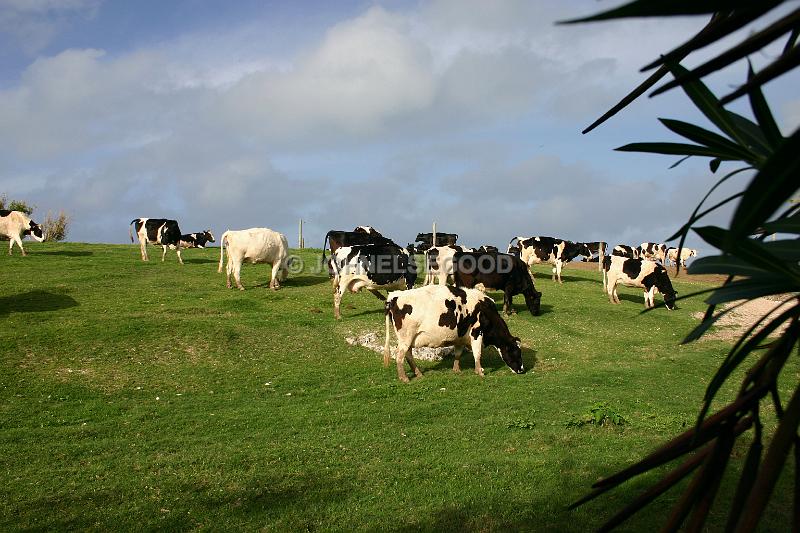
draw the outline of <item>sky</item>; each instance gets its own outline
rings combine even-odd
[[[672,169],[676,157],[615,152],[613,148],[637,141],[681,141],[658,122],[660,116],[708,125],[680,90],[638,101],[587,136],[580,132],[646,77],[638,69],[692,35],[705,23],[704,17],[613,22],[564,26],[554,22],[593,13],[617,4],[590,0],[418,0],[414,1],[310,0],[218,0],[0,0],[0,194],[35,204],[34,221],[63,209],[72,217],[69,241],[128,243],[128,222],[137,217],[176,218],[184,232],[268,227],[286,234],[291,245],[296,245],[298,221],[303,218],[306,246],[320,247],[326,231],[370,224],[403,246],[436,222],[438,231],[458,233],[463,245],[506,245],[513,236],[547,235],[574,240],[634,244],[665,239],[678,229],[716,178],[705,159],[693,158]],[[785,134],[800,125],[800,77],[792,72],[763,89]],[[740,62],[706,80],[712,90],[723,95],[745,79],[746,66]],[[751,57],[757,68],[778,53],[777,45]],[[726,223],[730,212],[709,217],[708,223]],[[730,108],[750,117],[745,99]],[[686,66],[699,63],[712,52],[704,50]],[[693,236],[688,245],[711,252]],[[726,192],[743,185],[749,177],[743,175]],[[723,163],[719,173],[737,168]]]

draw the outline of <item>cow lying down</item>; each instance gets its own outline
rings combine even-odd
[[[480,363],[483,345],[492,345],[499,349],[503,361],[517,374],[524,372],[519,338],[512,336],[497,310],[493,300],[478,290],[436,285],[429,285],[409,290],[389,292],[385,305],[386,336],[384,348],[384,366],[389,366],[389,353],[390,333],[393,329],[397,340],[396,359],[398,376],[401,381],[409,382],[404,367],[404,358],[418,377],[423,375],[413,360],[412,347],[435,347],[454,346],[455,359],[453,368],[454,372],[460,372],[460,356],[465,346],[470,346],[475,362],[475,373],[484,376]]]
[[[620,301],[617,292],[617,285],[621,284],[632,287],[639,287],[644,289],[644,299],[645,305],[648,309],[654,307],[654,296],[657,291],[663,294],[665,306],[670,310],[675,309],[675,298],[677,293],[673,288],[666,270],[662,265],[650,260],[628,258],[612,255],[604,257],[603,266],[603,287],[611,302],[619,305]]]

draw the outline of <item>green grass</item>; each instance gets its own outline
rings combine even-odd
[[[452,360],[419,363],[426,376],[405,385],[398,381],[394,365],[384,369],[380,354],[344,342],[348,334],[383,330],[382,304],[369,293],[344,296],[341,322],[333,320],[331,287],[326,275],[303,273],[289,278],[280,292],[267,289],[269,266],[247,264],[242,270],[246,292],[225,289],[223,274],[217,274],[218,249],[186,251],[182,268],[171,251],[162,265],[153,247],[149,264],[139,260],[138,246],[26,243],[30,256],[0,256],[0,467],[2,471],[0,529],[158,529],[377,530],[583,531],[595,527],[654,477],[637,480],[573,512],[564,510],[599,478],[629,464],[693,423],[705,386],[730,344],[712,340],[679,347],[683,335],[696,323],[691,314],[704,308],[700,299],[685,301],[672,313],[662,307],[644,315],[641,291],[621,287],[622,305],[611,305],[602,292],[599,273],[567,268],[562,287],[550,282],[547,268],[537,269],[536,287],[543,292],[543,315],[531,317],[519,296],[508,328],[523,340],[526,375],[513,375],[492,348],[483,357],[486,378],[474,376],[470,354],[462,356],[462,375],[451,373]],[[790,479],[782,479],[763,529],[785,530],[791,507]],[[678,494],[670,491],[644,513],[625,524],[623,530],[641,531],[661,524]],[[627,420],[624,426],[567,425],[601,402]],[[712,511],[709,530],[722,530],[726,508],[722,504]],[[743,442],[735,448],[737,470],[746,448]],[[722,400],[735,393],[735,381],[723,390]],[[721,494],[725,501],[734,489],[729,479]],[[677,283],[681,295],[700,287]],[[319,251],[299,253],[310,264]]]

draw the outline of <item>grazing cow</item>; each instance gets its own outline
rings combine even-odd
[[[634,259],[639,259],[639,250],[638,248],[620,244],[614,247],[610,255],[616,256]]]
[[[385,303],[385,325],[384,366],[388,366],[390,354],[390,332],[394,330],[398,343],[396,358],[398,377],[403,382],[409,382],[404,366],[404,360],[408,361],[412,371],[419,377],[423,374],[415,364],[412,352],[413,347],[432,347],[455,346],[453,371],[460,372],[460,357],[464,347],[469,345],[475,361],[475,373],[482,377],[481,358],[484,345],[493,345],[498,349],[504,362],[518,375],[524,372],[520,339],[511,335],[505,322],[500,316],[492,299],[477,290],[435,285],[408,290],[390,292]]]
[[[182,248],[205,248],[205,245],[209,242],[214,243],[215,241],[214,237],[210,229],[202,232],[182,235],[180,239]]]
[[[362,230],[349,232],[350,231],[330,230],[326,235],[324,240],[323,247],[322,261],[325,262],[325,250],[329,242],[330,246],[331,254],[335,253],[338,248],[345,246],[376,244],[390,245],[397,246],[393,241],[379,234],[371,234]]]
[[[603,286],[608,295],[611,302],[619,305],[620,301],[617,292],[617,285],[621,283],[627,286],[644,288],[645,308],[654,308],[654,296],[655,292],[661,292],[664,298],[665,307],[670,310],[675,309],[675,300],[677,292],[673,288],[666,270],[662,265],[651,260],[626,258],[612,255],[604,258]]]
[[[25,213],[20,211],[0,210],[0,237],[9,238],[9,255],[12,255],[13,246],[16,242],[23,256],[27,255],[22,245],[22,237],[29,235],[38,242],[42,242],[45,237],[41,226],[32,221]]]
[[[226,267],[226,287],[231,288],[230,278],[232,273],[238,290],[244,290],[240,277],[242,263],[246,261],[253,264],[262,263],[269,263],[272,267],[269,287],[273,290],[279,290],[281,281],[287,279],[289,262],[288,257],[288,243],[286,237],[282,234],[266,228],[250,228],[250,229],[234,231],[229,230],[222,234],[220,245],[220,257],[218,272],[222,272],[223,259],[226,248],[228,253],[228,261]]]
[[[381,233],[377,231],[374,227],[370,226],[358,226],[352,231],[379,237],[383,237]]]
[[[665,244],[649,242],[643,242],[639,247],[639,258],[664,262],[667,248]]]
[[[433,243],[433,233],[418,233],[415,242],[420,244],[416,246],[416,252],[423,252],[433,246],[438,246],[455,245],[458,238],[457,234],[444,233],[436,232],[436,243]]]
[[[530,267],[534,264],[548,262],[554,265],[552,279],[562,284],[561,273],[563,265],[580,255],[591,257],[591,252],[586,244],[544,236],[537,236],[528,238],[519,236],[512,239],[509,243],[508,252],[518,256]],[[530,274],[533,278],[533,270]]]
[[[608,245],[605,241],[598,241],[594,242],[588,242],[584,243],[592,255],[584,260],[589,262],[598,261],[598,270],[602,272],[602,258],[605,256]]]
[[[429,247],[425,252],[425,263],[426,273],[424,285],[433,284],[437,278],[440,285],[445,285],[449,276],[453,276],[453,257],[457,252],[472,251],[471,249],[456,245]]]
[[[168,219],[138,218],[131,221],[130,225],[134,227],[140,243],[141,256],[143,261],[149,261],[146,245],[149,243],[162,246],[163,249],[162,258],[163,263],[168,248],[175,249],[180,264],[184,264],[181,257],[181,232],[179,227],[177,221]],[[129,233],[132,243],[135,241],[129,227]]]
[[[406,250],[395,245],[377,244],[345,246],[339,248],[331,255],[331,263],[334,273],[333,281],[334,295],[334,315],[336,319],[341,319],[340,306],[342,296],[349,291],[355,293],[362,289],[367,289],[380,299],[385,299],[377,290],[409,289],[413,287],[417,277],[416,263]]]
[[[454,282],[457,287],[477,288],[485,290],[496,290],[504,292],[503,305],[503,310],[508,316],[514,313],[512,298],[519,293],[524,296],[528,310],[535,316],[539,315],[542,292],[536,291],[532,277],[526,264],[519,258],[509,254],[486,252],[459,252],[453,257]]]
[[[689,258],[697,255],[697,249],[682,248],[680,255],[680,264],[686,269],[686,265],[685,261]],[[669,248],[666,252],[666,259],[665,264],[669,264],[671,262],[677,265],[678,259],[678,248]]]

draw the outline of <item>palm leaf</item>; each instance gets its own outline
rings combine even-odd
[[[745,0],[707,0],[700,2],[689,0],[634,0],[628,4],[590,16],[581,18],[559,21],[558,24],[569,24],[625,18],[638,17],[656,17],[690,15],[710,14],[715,12],[736,9],[746,9],[752,7],[752,2]]]
[[[698,126],[683,121],[661,118],[660,120],[667,128],[689,140],[704,146],[719,153],[721,158],[723,154],[738,154],[737,159],[753,163],[762,158],[762,154],[756,154],[746,146],[739,145],[718,134]],[[737,118],[731,117],[732,121],[739,122]]]
[[[761,130],[771,149],[777,148],[784,138],[779,129],[767,102],[759,86],[756,85],[751,87],[748,93],[751,108]],[[754,74],[752,67],[748,60],[748,81],[752,81]]]
[[[791,50],[783,54],[777,59],[761,70],[750,80],[739,88],[731,93],[720,99],[721,104],[727,104],[745,94],[753,87],[759,87],[791,70],[800,65],[800,48],[796,47]]]

